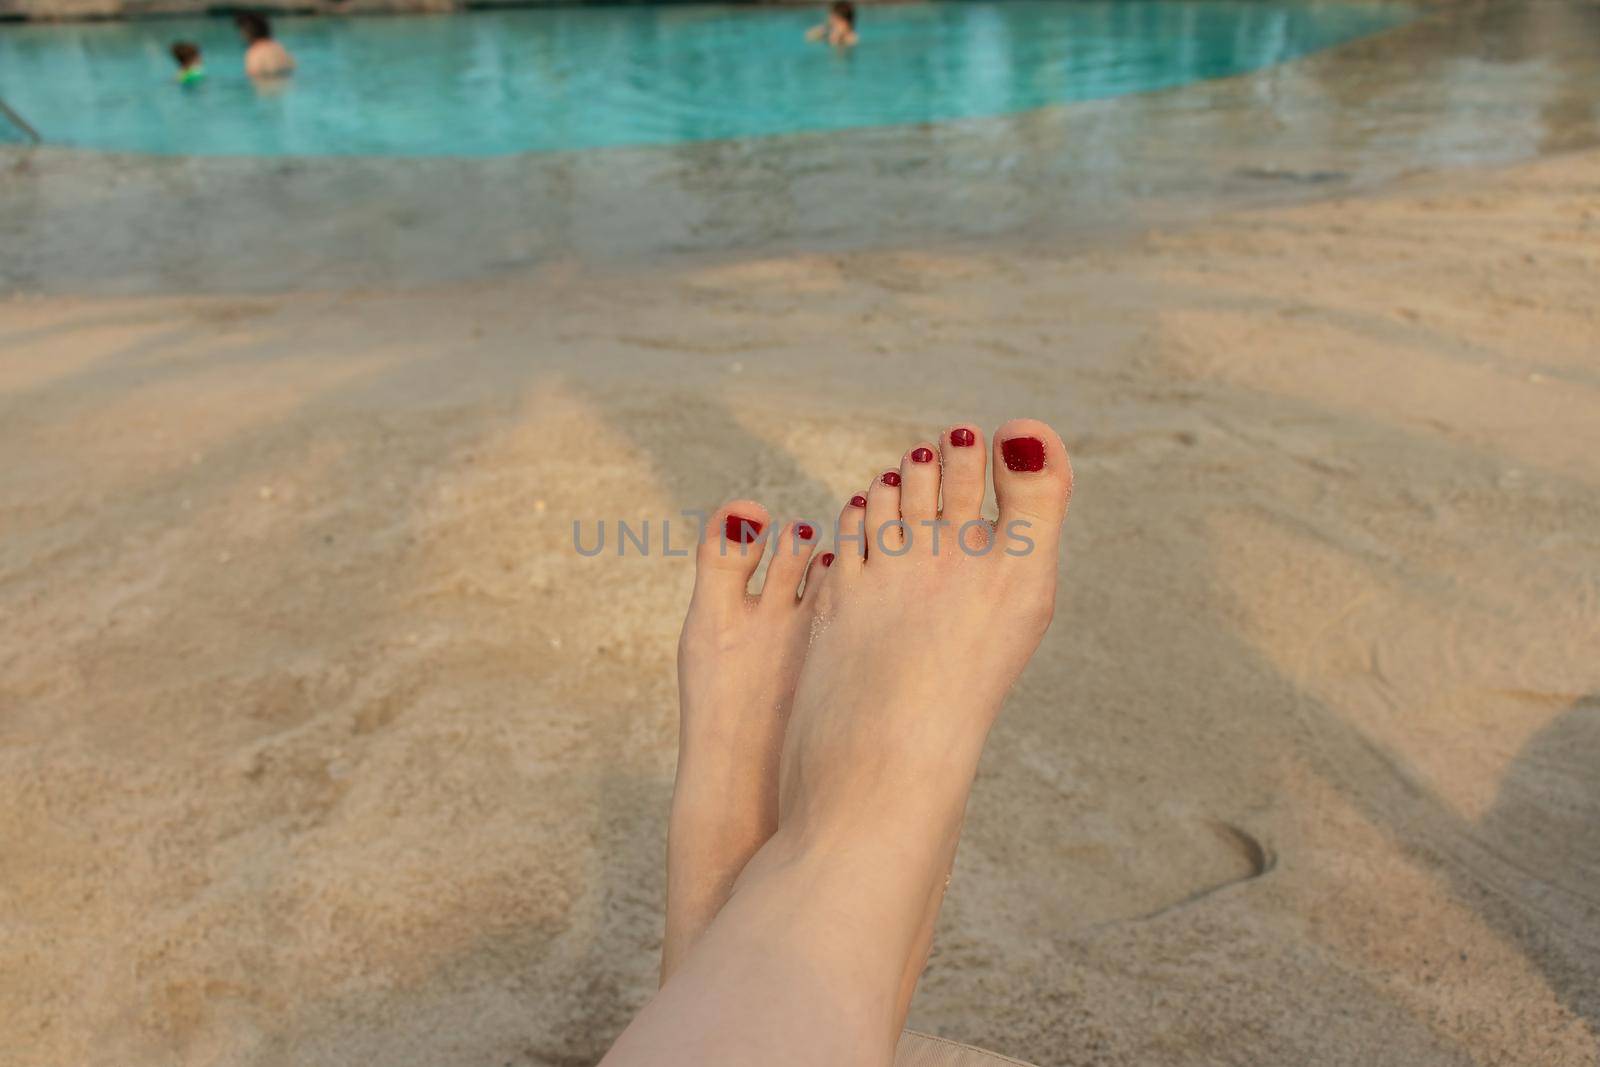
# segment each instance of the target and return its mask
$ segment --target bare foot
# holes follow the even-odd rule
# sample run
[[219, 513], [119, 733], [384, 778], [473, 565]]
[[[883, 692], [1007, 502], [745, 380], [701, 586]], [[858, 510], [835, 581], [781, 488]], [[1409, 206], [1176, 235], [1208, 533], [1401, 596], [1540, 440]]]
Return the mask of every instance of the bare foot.
[[780, 765], [780, 838], [772, 855], [803, 865], [819, 861], [827, 881], [842, 873], [852, 884], [850, 916], [882, 949], [881, 962], [900, 964], [887, 1040], [898, 1031], [926, 956], [979, 756], [1005, 697], [1040, 641], [1054, 613], [1060, 530], [1073, 484], [1066, 450], [1054, 430], [1035, 420], [1012, 420], [997, 430], [993, 473], [1000, 521], [992, 526], [979, 517], [985, 494], [985, 452], [978, 430], [966, 425], [947, 431], [938, 447], [919, 444], [873, 483], [862, 507], [847, 507], [814, 638], [797, 689]]
[[[778, 725], [744, 714], [753, 682], [732, 684], [701, 668], [745, 646], [737, 620], [767, 608], [747, 606], [742, 587], [754, 565], [736, 568], [704, 555], [685, 643], [685, 737], [679, 782], [685, 812], [689, 790], [732, 799], [752, 788], [744, 772], [702, 775], [697, 766], [742, 745], [780, 753], [776, 831], [749, 861], [720, 912], [682, 904], [705, 879], [687, 872], [717, 868], [680, 839], [671, 846], [678, 915], [716, 916], [672, 968], [676, 972], [619, 1038], [604, 1062], [619, 1067], [762, 1063], [768, 1067], [881, 1067], [890, 1063], [954, 853], [978, 755], [1005, 696], [1041, 638], [1053, 611], [1060, 527], [1072, 486], [1070, 465], [1058, 436], [1042, 423], [1016, 419], [998, 430], [995, 477], [1000, 525], [982, 522], [985, 458], [975, 429], [961, 426], [946, 434], [939, 450], [919, 445], [845, 512], [839, 549], [825, 581], [815, 584], [816, 635], [806, 651], [804, 599], [780, 677], [805, 655], [785, 731], [780, 681], [768, 678]], [[767, 643], [754, 643], [739, 658], [774, 674]], [[702, 728], [737, 732], [733, 745], [701, 746]], [[675, 802], [673, 832], [698, 833]], [[769, 808], [744, 840], [758, 840], [774, 820]], [[737, 836], [723, 832], [702, 849], [716, 853]], [[741, 800], [723, 808], [744, 823]], [[699, 660], [695, 648], [720, 650]]]
[[[767, 510], [752, 501], [732, 501], [712, 515], [697, 553], [695, 589], [679, 643], [680, 731], [679, 756], [669, 827], [667, 916], [662, 955], [662, 981], [724, 904], [742, 868], [778, 827], [777, 770], [786, 721], [809, 636], [820, 576], [834, 554], [819, 555], [802, 597], [799, 590], [816, 544], [817, 530], [805, 523], [791, 524], [772, 538]], [[760, 597], [748, 594], [748, 584], [769, 543], [774, 553]]]

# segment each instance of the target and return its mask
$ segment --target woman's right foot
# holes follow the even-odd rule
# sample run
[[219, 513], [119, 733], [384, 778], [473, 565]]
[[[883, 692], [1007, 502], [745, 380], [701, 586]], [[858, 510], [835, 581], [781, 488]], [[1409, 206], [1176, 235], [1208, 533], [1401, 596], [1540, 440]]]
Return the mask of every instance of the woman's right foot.
[[980, 519], [985, 492], [985, 456], [980, 434], [968, 426], [948, 432], [938, 448], [923, 444], [907, 452], [899, 468], [876, 479], [861, 508], [847, 509], [848, 522], [829, 576], [828, 603], [800, 677], [781, 756], [779, 834], [749, 867], [756, 879], [778, 867], [812, 881], [814, 893], [838, 895], [827, 938], [843, 937], [853, 966], [883, 969], [882, 1036], [889, 1049], [901, 1025], [955, 850], [970, 787], [986, 737], [1006, 696], [1052, 621], [1060, 531], [1073, 485], [1067, 450], [1054, 430], [1035, 420], [1013, 420], [999, 428], [994, 448], [994, 481], [1000, 521], [992, 526]]

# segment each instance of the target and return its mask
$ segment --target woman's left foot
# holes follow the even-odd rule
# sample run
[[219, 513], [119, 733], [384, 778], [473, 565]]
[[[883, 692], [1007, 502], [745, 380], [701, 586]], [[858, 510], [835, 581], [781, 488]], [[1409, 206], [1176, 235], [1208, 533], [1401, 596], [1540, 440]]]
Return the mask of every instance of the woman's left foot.
[[[791, 523], [774, 535], [765, 507], [740, 499], [713, 512], [697, 552], [695, 588], [679, 642], [680, 734], [678, 763], [669, 825], [667, 915], [662, 955], [662, 981], [722, 908], [745, 865], [777, 828], [779, 759], [792, 698], [808, 644], [822, 577], [833, 560], [832, 552], [812, 558], [819, 531], [807, 523]], [[770, 542], [773, 555], [760, 596], [750, 595], [748, 585]]]

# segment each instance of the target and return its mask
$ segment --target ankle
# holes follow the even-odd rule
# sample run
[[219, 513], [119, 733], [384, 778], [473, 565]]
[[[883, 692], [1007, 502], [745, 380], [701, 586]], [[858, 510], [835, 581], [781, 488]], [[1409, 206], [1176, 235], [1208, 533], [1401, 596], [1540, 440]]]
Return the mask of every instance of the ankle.
[[768, 840], [751, 860], [734, 886], [734, 896], [760, 885], [765, 890], [778, 885], [798, 892], [807, 902], [807, 913], [822, 916], [813, 933], [877, 960], [898, 974], [920, 931], [920, 920], [931, 885], [945, 877], [938, 853], [861, 835], [808, 832], [786, 823]]

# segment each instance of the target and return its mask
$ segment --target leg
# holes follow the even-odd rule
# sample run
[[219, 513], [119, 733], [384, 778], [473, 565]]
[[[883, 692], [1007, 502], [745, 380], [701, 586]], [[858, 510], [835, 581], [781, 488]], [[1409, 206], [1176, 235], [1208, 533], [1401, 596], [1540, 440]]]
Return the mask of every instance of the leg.
[[[839, 555], [828, 578], [832, 608], [805, 661], [782, 749], [779, 785], [779, 830], [748, 864], [730, 899], [677, 971], [617, 1042], [605, 1062], [612, 1064], [888, 1064], [902, 1021], [908, 962], [916, 956], [954, 850], [979, 753], [1006, 693], [1037, 646], [1053, 612], [1059, 528], [1071, 489], [1070, 463], [1057, 435], [1041, 423], [1017, 419], [997, 432], [995, 479], [1000, 525], [971, 525], [966, 541], [947, 536], [933, 551], [930, 527], [911, 527], [909, 542], [877, 529], [866, 530], [869, 555]], [[866, 524], [891, 515], [932, 513], [926, 478], [920, 476], [903, 501], [900, 477], [875, 481], [862, 512]]]

